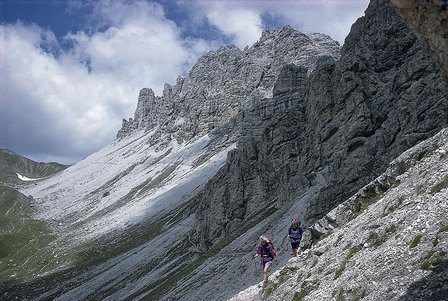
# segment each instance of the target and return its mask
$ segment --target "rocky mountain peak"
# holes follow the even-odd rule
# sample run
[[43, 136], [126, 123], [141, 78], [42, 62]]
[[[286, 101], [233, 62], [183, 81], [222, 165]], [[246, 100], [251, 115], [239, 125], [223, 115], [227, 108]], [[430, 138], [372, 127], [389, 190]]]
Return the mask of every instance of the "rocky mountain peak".
[[259, 102], [264, 98], [272, 96], [274, 85], [282, 69], [285, 64], [294, 64], [306, 68], [310, 72], [316, 68], [317, 61], [322, 57], [339, 58], [339, 44], [327, 36], [319, 34], [306, 34], [294, 29], [290, 25], [279, 30], [265, 31], [262, 37], [251, 47], [243, 51], [233, 45], [224, 46], [201, 57], [191, 69], [186, 78], [179, 77], [174, 87], [166, 83], [162, 96], [158, 97], [149, 89], [145, 88], [140, 93], [134, 119], [123, 120], [123, 125], [117, 135], [119, 139], [136, 130], [151, 130], [155, 128], [160, 132], [155, 137], [167, 142], [175, 140], [179, 143], [201, 136], [220, 125], [227, 123], [239, 113], [248, 103]]

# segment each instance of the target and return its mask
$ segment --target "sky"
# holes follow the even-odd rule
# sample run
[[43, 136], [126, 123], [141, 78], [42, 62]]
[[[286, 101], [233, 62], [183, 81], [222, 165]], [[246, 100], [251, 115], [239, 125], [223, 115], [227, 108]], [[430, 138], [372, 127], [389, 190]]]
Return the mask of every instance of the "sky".
[[342, 44], [356, 18], [364, 15], [369, 0], [261, 0], [257, 1], [167, 0], [0, 0], [0, 148], [8, 149], [37, 162], [57, 162], [67, 164], [74, 163], [114, 141], [123, 119], [133, 118], [140, 89], [148, 87], [161, 96], [165, 82], [174, 85], [178, 76], [185, 76], [200, 56], [223, 45], [233, 44], [242, 49], [256, 42], [264, 29], [276, 29], [289, 25], [301, 31], [326, 33]]

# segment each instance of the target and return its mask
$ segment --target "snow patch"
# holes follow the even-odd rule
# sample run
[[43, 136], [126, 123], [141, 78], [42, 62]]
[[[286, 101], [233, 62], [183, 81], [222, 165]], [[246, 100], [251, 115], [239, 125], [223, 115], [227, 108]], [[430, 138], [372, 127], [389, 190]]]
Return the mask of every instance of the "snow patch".
[[29, 181], [36, 181], [41, 179], [43, 178], [29, 178], [18, 173], [16, 173], [17, 177], [22, 181], [28, 182]]

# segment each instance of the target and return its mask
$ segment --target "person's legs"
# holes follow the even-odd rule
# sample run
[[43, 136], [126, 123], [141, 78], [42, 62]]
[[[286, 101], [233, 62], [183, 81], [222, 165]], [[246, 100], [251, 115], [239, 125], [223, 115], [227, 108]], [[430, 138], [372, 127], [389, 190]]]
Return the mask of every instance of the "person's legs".
[[270, 265], [272, 264], [272, 261], [269, 262], [268, 262], [264, 265], [263, 272], [263, 278], [264, 284], [267, 284], [268, 280], [269, 272]]
[[292, 254], [295, 258], [298, 254], [298, 251], [299, 243], [295, 242], [291, 242], [292, 249], [293, 253], [292, 251], [293, 254]]
[[293, 256], [296, 257], [297, 257], [298, 253], [298, 249], [297, 248], [293, 248]]

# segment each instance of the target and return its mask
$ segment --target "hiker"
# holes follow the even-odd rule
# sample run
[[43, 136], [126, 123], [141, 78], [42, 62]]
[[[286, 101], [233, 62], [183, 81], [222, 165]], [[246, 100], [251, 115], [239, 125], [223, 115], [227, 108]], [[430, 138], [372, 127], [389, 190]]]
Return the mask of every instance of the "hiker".
[[261, 236], [259, 239], [260, 243], [257, 247], [256, 249], [256, 253], [254, 257], [260, 256], [260, 258], [263, 274], [263, 282], [262, 286], [265, 287], [268, 281], [269, 271], [270, 267], [272, 264], [275, 259], [276, 261], [276, 255], [274, 246], [271, 240], [269, 239], [265, 236]]
[[294, 218], [291, 220], [291, 224], [288, 230], [288, 233], [287, 238], [289, 238], [293, 252], [292, 256], [296, 257], [298, 255], [298, 251], [303, 232], [303, 230], [301, 226], [301, 222]]

